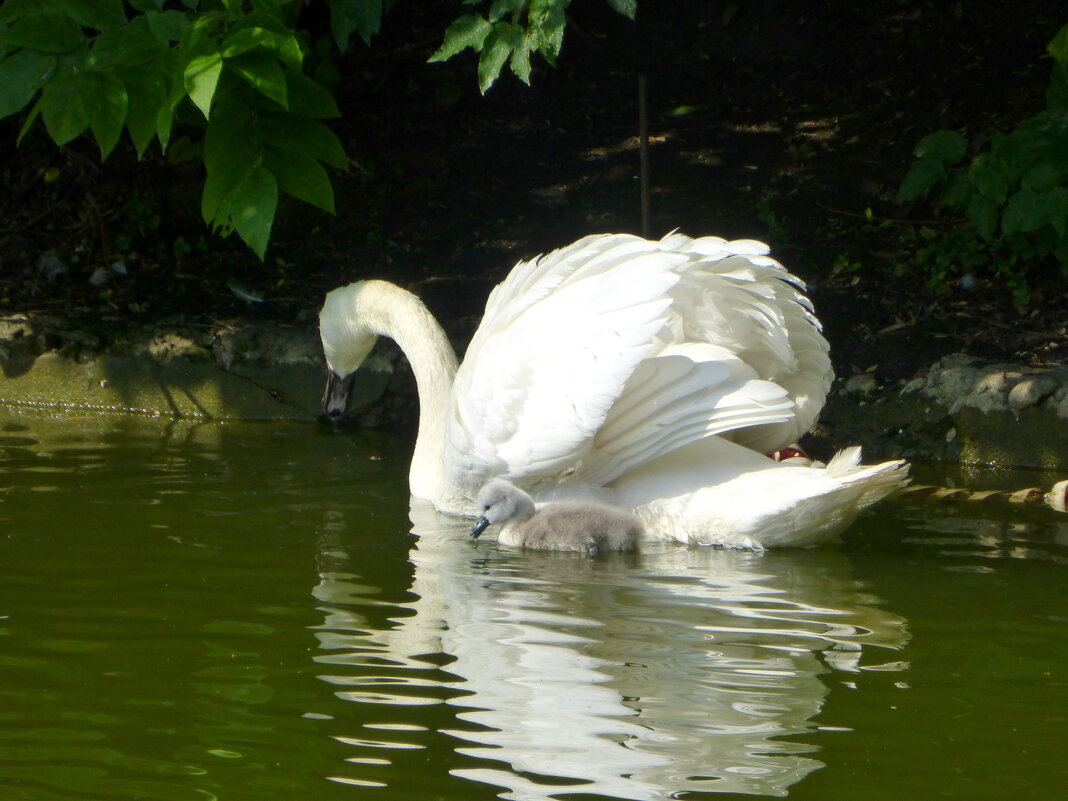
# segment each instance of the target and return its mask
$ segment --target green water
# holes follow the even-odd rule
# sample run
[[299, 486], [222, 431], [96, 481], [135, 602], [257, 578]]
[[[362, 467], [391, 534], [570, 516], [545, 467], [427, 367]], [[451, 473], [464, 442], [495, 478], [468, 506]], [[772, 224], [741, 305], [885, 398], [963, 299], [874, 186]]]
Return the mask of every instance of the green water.
[[[1068, 779], [1068, 517], [1040, 507], [893, 502], [856, 524], [840, 547], [758, 554], [667, 546], [641, 554], [589, 561], [566, 554], [524, 553], [466, 539], [464, 525], [408, 504], [405, 446], [378, 435], [328, 435], [305, 425], [187, 425], [92, 418], [63, 422], [13, 414], [0, 422], [0, 799], [493, 799], [691, 799], [789, 795], [796, 799], [1055, 799]], [[1022, 486], [1036, 476], [1002, 478]]]

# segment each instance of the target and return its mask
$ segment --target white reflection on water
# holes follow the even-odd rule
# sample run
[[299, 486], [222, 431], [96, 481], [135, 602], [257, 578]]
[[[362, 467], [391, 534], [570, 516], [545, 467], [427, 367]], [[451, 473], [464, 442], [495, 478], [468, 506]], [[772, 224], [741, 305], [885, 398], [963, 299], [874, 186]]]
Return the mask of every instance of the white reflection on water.
[[[563, 554], [518, 551], [468, 540], [465, 526], [413, 501], [413, 530], [420, 538], [411, 552], [414, 601], [389, 608], [381, 624], [371, 623], [374, 588], [358, 586], [349, 575], [325, 573], [314, 593], [329, 613], [318, 634], [324, 653], [317, 662], [363, 669], [324, 677], [346, 701], [404, 706], [448, 703], [456, 708], [454, 724], [439, 730], [460, 741], [455, 752], [465, 757], [451, 774], [504, 789], [503, 798], [534, 801], [574, 792], [626, 799], [667, 799], [686, 792], [780, 795], [822, 764], [812, 754], [817, 747], [785, 738], [814, 732], [827, 689], [820, 676], [830, 671], [904, 670], [893, 654], [907, 639], [904, 620], [880, 608], [850, 575], [848, 560], [835, 549], [764, 554], [664, 545], [658, 550], [594, 560]], [[427, 654], [452, 657], [445, 669], [456, 681], [426, 676]]]

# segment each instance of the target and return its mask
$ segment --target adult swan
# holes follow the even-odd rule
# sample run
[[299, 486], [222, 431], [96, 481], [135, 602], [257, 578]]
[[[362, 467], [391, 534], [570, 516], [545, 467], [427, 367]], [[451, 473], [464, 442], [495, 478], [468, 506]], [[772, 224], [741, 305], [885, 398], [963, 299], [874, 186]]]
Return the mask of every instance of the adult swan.
[[383, 281], [361, 281], [330, 291], [320, 314], [320, 332], [331, 377], [324, 402], [328, 413], [343, 411], [344, 403], [335, 392], [365, 359], [379, 335], [395, 339], [413, 367], [421, 405], [418, 434], [409, 474], [411, 493], [447, 513], [474, 514], [474, 497], [488, 478], [504, 477], [541, 499], [590, 495], [634, 509], [650, 538], [756, 548], [824, 542], [847, 526], [859, 511], [906, 483], [907, 468], [901, 460], [861, 467], [858, 447], [841, 452], [823, 468], [774, 461], [764, 456], [793, 442], [814, 423], [833, 378], [826, 342], [799, 281], [770, 256], [763, 243], [671, 234], [658, 241], [618, 234], [589, 236], [542, 257], [518, 264], [492, 294], [461, 366], [441, 327], [415, 295]]

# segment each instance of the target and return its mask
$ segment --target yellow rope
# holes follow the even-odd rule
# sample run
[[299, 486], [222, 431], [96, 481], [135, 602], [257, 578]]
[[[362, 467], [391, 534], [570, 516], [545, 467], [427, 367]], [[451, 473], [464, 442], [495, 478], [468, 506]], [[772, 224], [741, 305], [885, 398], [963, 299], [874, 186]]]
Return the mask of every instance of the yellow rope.
[[900, 495], [929, 498], [940, 501], [961, 501], [1025, 503], [1043, 502], [1059, 511], [1068, 511], [1068, 479], [1056, 483], [1048, 493], [1037, 487], [1032, 487], [1016, 490], [973, 490], [929, 485], [913, 484], [900, 491]]

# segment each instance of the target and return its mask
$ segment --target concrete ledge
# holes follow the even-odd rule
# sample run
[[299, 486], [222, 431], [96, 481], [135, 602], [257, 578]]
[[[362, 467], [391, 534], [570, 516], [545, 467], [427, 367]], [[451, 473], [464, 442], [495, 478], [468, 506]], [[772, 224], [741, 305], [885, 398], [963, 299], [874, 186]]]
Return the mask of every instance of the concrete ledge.
[[[215, 330], [185, 330], [175, 327], [125, 332], [105, 347], [95, 336], [69, 327], [61, 321], [25, 317], [0, 320], [0, 405], [43, 410], [108, 413], [199, 420], [313, 420], [319, 415], [325, 369], [316, 328], [290, 328], [264, 323], [222, 326]], [[808, 441], [820, 454], [854, 443], [864, 446], [866, 461], [902, 457], [918, 461], [1068, 470], [1068, 367], [1030, 368], [1011, 365], [988, 365], [958, 353], [933, 365], [926, 375], [894, 389], [882, 388], [868, 373], [839, 382]], [[353, 407], [362, 426], [373, 427], [399, 421], [413, 425], [418, 411], [413, 379], [394, 343], [382, 341], [362, 368], [354, 386]]]
[[[54, 321], [8, 320], [0, 332], [0, 404], [60, 410], [76, 410], [182, 418], [266, 420], [312, 420], [319, 414], [325, 370], [316, 331], [257, 324], [205, 333], [170, 330], [135, 331], [103, 352], [94, 350], [95, 343], [61, 328]], [[354, 406], [368, 405], [382, 395], [393, 373], [389, 360], [379, 357], [371, 361], [362, 372], [353, 400]]]

